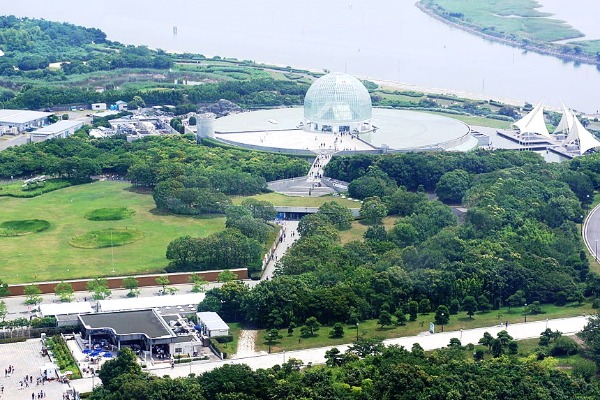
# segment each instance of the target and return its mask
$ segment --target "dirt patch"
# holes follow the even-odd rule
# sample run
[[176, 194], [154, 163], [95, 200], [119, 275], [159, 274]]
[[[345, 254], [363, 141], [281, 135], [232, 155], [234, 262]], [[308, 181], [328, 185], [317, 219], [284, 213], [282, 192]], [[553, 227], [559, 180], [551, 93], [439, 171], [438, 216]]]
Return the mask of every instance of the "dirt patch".
[[242, 330], [238, 341], [238, 345], [236, 353], [233, 358], [239, 358], [252, 356], [256, 355], [255, 348], [255, 341], [259, 330]]

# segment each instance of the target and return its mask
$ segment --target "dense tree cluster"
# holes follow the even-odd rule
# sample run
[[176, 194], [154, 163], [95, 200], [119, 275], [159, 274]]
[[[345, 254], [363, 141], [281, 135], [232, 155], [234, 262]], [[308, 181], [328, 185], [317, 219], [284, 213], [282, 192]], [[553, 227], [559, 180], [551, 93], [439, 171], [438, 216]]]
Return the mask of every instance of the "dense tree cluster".
[[[465, 357], [465, 352], [459, 351], [459, 343], [426, 355], [417, 344], [411, 351], [395, 346], [385, 347], [378, 343], [357, 342], [344, 353], [335, 348], [326, 352], [327, 364], [302, 369], [299, 361], [293, 358], [281, 365], [254, 371], [244, 364], [226, 365], [208, 372], [179, 379], [155, 377], [140, 371], [129, 350], [103, 365], [100, 376], [105, 384], [94, 389], [90, 400], [114, 400], [142, 399], [181, 400], [185, 399], [204, 400], [236, 399], [253, 400], [294, 399], [365, 399], [515, 399], [523, 400], [546, 399], [591, 399], [600, 397], [600, 390], [597, 384], [555, 369], [535, 360], [509, 357], [476, 360]], [[502, 349], [504, 337], [498, 337], [498, 345]]]
[[309, 167], [309, 163], [304, 159], [280, 155], [214, 147], [198, 146], [192, 136], [171, 136], [155, 136], [129, 143], [123, 138], [94, 139], [80, 136], [53, 140], [10, 148], [0, 152], [0, 177], [6, 178], [37, 174], [58, 175], [73, 174], [73, 168], [78, 173], [80, 167], [97, 171], [127, 175], [134, 184], [151, 187], [162, 181], [176, 180], [191, 188], [195, 187], [200, 188], [209, 186], [213, 189], [232, 194], [243, 194], [256, 193], [263, 189], [265, 180], [274, 180], [304, 175]]
[[[424, 165], [436, 166], [436, 175], [441, 183], [448, 172], [438, 168], [446, 160], [449, 165], [496, 165], [490, 172], [475, 173], [469, 168], [469, 181], [463, 200], [468, 212], [458, 220], [451, 208], [436, 200], [429, 200], [426, 194], [387, 184], [381, 198], [375, 196], [364, 199], [361, 217], [380, 208], [397, 217], [391, 230], [377, 224], [382, 215], [374, 214], [363, 240], [341, 244], [337, 227], [318, 214], [305, 217], [300, 223], [301, 238], [279, 262], [274, 279], [260, 283], [239, 302], [238, 314], [246, 321], [261, 327], [287, 327], [290, 323], [301, 324], [310, 316], [325, 324], [381, 317], [382, 311], [407, 315], [448, 307], [451, 315], [461, 309], [471, 314], [507, 304], [511, 306], [546, 303], [564, 304], [568, 301], [578, 301], [583, 294], [600, 294], [600, 278], [588, 273], [589, 266], [576, 224], [581, 222], [584, 211], [566, 176], [589, 180], [585, 174], [569, 169], [569, 164], [560, 165], [540, 163], [537, 155], [501, 152], [440, 156], [436, 154], [410, 154], [372, 160], [363, 170], [363, 176], [378, 176], [385, 172], [381, 166], [405, 159], [411, 161], [395, 169], [397, 176], [411, 176], [428, 172]], [[356, 156], [336, 165], [355, 165], [365, 156]], [[509, 160], [517, 160], [518, 167], [499, 168], [510, 164]], [[440, 157], [437, 163], [429, 163], [429, 157]], [[438, 182], [430, 182], [429, 188], [439, 187]], [[349, 166], [345, 173], [354, 173]], [[411, 186], [418, 189], [417, 180]], [[466, 169], [456, 175], [465, 175]]]

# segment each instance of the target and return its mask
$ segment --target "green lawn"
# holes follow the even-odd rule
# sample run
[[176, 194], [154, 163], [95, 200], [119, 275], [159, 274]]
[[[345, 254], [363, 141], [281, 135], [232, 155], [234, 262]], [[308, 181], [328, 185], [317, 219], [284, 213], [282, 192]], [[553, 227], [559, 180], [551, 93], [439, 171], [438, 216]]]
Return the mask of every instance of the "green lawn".
[[[339, 231], [341, 243], [344, 244], [353, 241], [362, 241], [363, 237], [369, 226], [355, 220], [352, 223], [351, 229], [344, 231]], [[397, 219], [396, 217], [387, 217], [383, 219], [383, 224], [385, 228], [388, 232], [393, 228], [395, 223]]]
[[[165, 254], [167, 246], [173, 239], [185, 235], [203, 237], [224, 229], [224, 217], [198, 217], [167, 215], [156, 212], [154, 202], [150, 194], [144, 194], [131, 190], [130, 185], [122, 182], [107, 181], [69, 187], [29, 199], [0, 197], [0, 223], [11, 220], [45, 219], [52, 225], [47, 231], [19, 237], [0, 237], [1, 254], [0, 261], [0, 277], [9, 283], [67, 279], [112, 275], [111, 255], [114, 251], [114, 267], [117, 274], [139, 274], [159, 271], [167, 265]], [[139, 230], [144, 233], [141, 240], [118, 247], [97, 249], [82, 249], [73, 247], [68, 243], [73, 237], [90, 232], [110, 228], [126, 228]], [[85, 213], [98, 209], [112, 207], [127, 207], [136, 213], [130, 218], [118, 221], [91, 221], [84, 218]]]
[[[284, 337], [272, 346], [272, 352], [338, 345], [353, 342], [356, 338], [356, 327], [344, 325], [345, 334], [344, 338], [334, 339], [327, 337], [332, 327], [322, 326], [315, 337], [300, 338], [300, 327], [296, 328], [292, 336], [288, 336], [287, 329], [280, 330], [280, 334]], [[523, 308], [512, 309], [511, 313], [506, 308], [486, 313], [478, 313], [471, 319], [463, 312], [451, 316], [449, 323], [444, 326], [444, 331], [458, 331], [462, 329], [469, 329], [496, 325], [507, 321], [511, 324], [524, 322]], [[434, 319], [434, 312], [426, 315], [419, 315], [416, 321], [408, 323], [404, 326], [391, 326], [381, 329], [376, 320], [362, 321], [359, 325], [359, 336], [369, 338], [374, 337], [393, 338], [417, 335], [428, 330], [429, 325]], [[596, 310], [592, 309], [590, 304], [585, 303], [580, 306], [574, 305], [559, 307], [552, 305], [545, 305], [541, 307], [545, 314], [527, 315], [527, 321], [536, 321], [555, 318], [562, 318], [594, 313]], [[257, 335], [256, 351], [268, 351], [268, 346], [264, 339], [267, 331], [263, 330]]]
[[510, 128], [511, 122], [488, 118], [475, 116], [461, 115], [453, 114], [449, 113], [435, 112], [426, 111], [434, 114], [444, 116], [458, 120], [459, 120], [469, 125], [481, 126], [502, 129], [506, 129]]
[[[361, 206], [360, 202], [356, 202], [338, 197], [328, 196], [312, 197], [287, 196], [282, 194], [271, 192], [273, 193], [268, 193], [251, 196], [252, 198], [263, 201], [267, 201], [276, 206], [292, 206], [315, 207], [320, 207], [324, 202], [335, 201], [349, 208], [360, 208]], [[232, 200], [234, 204], [240, 204], [246, 197], [234, 197]]]

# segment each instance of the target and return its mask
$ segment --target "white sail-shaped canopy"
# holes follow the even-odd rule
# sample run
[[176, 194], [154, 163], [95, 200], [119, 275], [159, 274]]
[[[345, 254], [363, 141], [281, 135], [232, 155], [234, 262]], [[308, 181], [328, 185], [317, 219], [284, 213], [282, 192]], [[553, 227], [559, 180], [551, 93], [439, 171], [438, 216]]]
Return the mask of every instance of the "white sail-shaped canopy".
[[544, 120], [543, 111], [543, 106], [541, 101], [534, 108], [534, 109], [518, 121], [517, 121], [512, 125], [517, 127], [522, 135], [534, 133], [550, 139], [552, 138], [548, 131]]
[[557, 127], [554, 131], [554, 133], [565, 133], [568, 135], [570, 134], [573, 126], [574, 117], [571, 111], [567, 109], [563, 103], [562, 105], [563, 113], [560, 121]]
[[578, 141], [579, 147], [579, 154], [582, 155], [590, 149], [600, 146], [600, 141], [595, 138], [581, 123], [573, 114], [573, 120], [572, 134], [575, 138], [571, 142]]

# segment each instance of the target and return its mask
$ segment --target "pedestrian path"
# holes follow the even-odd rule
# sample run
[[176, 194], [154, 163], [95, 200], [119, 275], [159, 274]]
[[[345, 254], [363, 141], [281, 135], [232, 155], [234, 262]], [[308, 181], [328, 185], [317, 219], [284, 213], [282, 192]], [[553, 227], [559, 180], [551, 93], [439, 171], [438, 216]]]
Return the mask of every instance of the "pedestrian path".
[[[582, 316], [570, 318], [555, 319], [515, 324], [511, 324], [507, 327], [503, 324], [480, 328], [458, 331], [430, 334], [426, 332], [420, 335], [414, 336], [390, 339], [384, 341], [385, 345], [397, 345], [410, 349], [414, 343], [418, 343], [426, 350], [431, 350], [446, 347], [451, 338], [458, 338], [465, 345], [469, 343], [476, 344], [486, 331], [495, 337], [500, 330], [505, 330], [516, 340], [536, 338], [547, 328], [560, 331], [565, 335], [573, 335], [581, 331], [587, 322], [587, 317]], [[325, 352], [336, 346], [341, 352], [345, 352], [350, 345], [346, 345], [333, 346], [268, 354], [260, 354], [249, 357], [211, 362], [201, 362], [190, 366], [177, 366], [173, 369], [158, 370], [153, 372], [160, 376], [167, 375], [174, 377], [180, 377], [187, 376], [191, 372], [198, 374], [212, 370], [226, 364], [246, 364], [253, 369], [268, 368], [286, 362], [292, 358], [301, 360], [304, 365], [325, 363]], [[351, 340], [352, 333], [348, 333], [349, 340]]]

